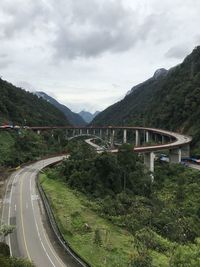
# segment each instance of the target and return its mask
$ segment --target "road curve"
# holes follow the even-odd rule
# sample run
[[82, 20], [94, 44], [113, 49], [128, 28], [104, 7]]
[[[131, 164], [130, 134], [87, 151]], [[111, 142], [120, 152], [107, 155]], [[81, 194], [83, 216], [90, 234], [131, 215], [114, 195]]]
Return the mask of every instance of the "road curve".
[[[91, 126], [87, 127], [75, 126], [57, 126], [53, 127], [49, 126], [44, 126], [42, 127], [30, 127], [31, 130], [41, 130], [62, 129], [71, 129], [71, 130], [75, 129], [90, 130], [94, 130], [94, 129], [98, 130], [102, 129], [119, 130], [133, 130], [146, 131], [163, 136], [169, 137], [172, 140], [169, 142], [164, 144], [160, 144], [141, 146], [135, 146], [133, 150], [137, 153], [159, 151], [166, 149], [173, 149], [181, 147], [191, 143], [192, 139], [190, 136], [185, 135], [178, 133], [157, 128], [142, 127], [128, 126]], [[116, 152], [118, 150], [114, 151], [112, 152]]]
[[47, 165], [60, 161], [63, 157], [56, 157], [42, 160], [28, 166], [24, 167], [12, 174], [8, 183], [3, 205], [2, 218], [3, 223], [14, 225], [16, 226], [15, 232], [7, 238], [7, 242], [10, 246], [11, 255], [13, 256], [27, 258], [32, 261], [38, 267], [75, 267], [79, 266], [70, 255], [60, 255], [59, 249], [57, 244], [49, 230], [43, 205], [36, 187], [36, 178], [39, 171]]

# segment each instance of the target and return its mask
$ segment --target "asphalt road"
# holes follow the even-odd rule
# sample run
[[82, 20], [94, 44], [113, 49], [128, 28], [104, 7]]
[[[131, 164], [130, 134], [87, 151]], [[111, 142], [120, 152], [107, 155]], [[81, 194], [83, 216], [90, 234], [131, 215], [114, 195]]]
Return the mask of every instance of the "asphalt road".
[[7, 224], [15, 225], [16, 227], [13, 234], [12, 234], [7, 238], [7, 242], [10, 246], [11, 255], [26, 258], [34, 262], [37, 267], [75, 267], [79, 266], [75, 262], [70, 255], [61, 255], [59, 247], [56, 241], [53, 237], [48, 225], [43, 205], [36, 187], [36, 177], [39, 170], [52, 163], [59, 161], [63, 157], [55, 157], [53, 158], [45, 159], [20, 169], [12, 174], [8, 183], [6, 193], [4, 200], [2, 215], [2, 221]]

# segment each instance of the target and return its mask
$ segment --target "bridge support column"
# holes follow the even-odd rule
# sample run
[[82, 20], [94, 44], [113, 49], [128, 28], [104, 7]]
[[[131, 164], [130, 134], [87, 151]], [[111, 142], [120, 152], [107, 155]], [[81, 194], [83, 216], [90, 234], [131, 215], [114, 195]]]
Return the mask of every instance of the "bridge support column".
[[114, 144], [115, 130], [112, 130], [110, 138], [111, 147], [115, 146], [114, 145]]
[[100, 138], [102, 138], [102, 128], [101, 130], [100, 128], [99, 133]]
[[96, 133], [95, 129], [93, 129], [93, 135], [97, 134]]
[[37, 130], [37, 134], [40, 135], [41, 131], [40, 133], [40, 130]]
[[135, 135], [136, 135], [135, 140], [135, 146], [139, 146], [140, 144], [140, 135], [139, 130], [136, 130]]
[[109, 129], [107, 127], [106, 132], [106, 137], [108, 141], [109, 139]]
[[147, 168], [152, 172], [154, 172], [154, 162], [155, 154], [152, 152], [147, 152], [149, 153], [144, 153], [144, 163]]
[[81, 128], [79, 132], [80, 134], [81, 136], [82, 134], [82, 130]]
[[89, 135], [89, 129], [87, 129], [86, 132], [87, 135]]
[[146, 143], [148, 143], [150, 138], [149, 139], [150, 136], [149, 131], [146, 131], [145, 134], [145, 139]]
[[170, 149], [169, 154], [169, 161], [172, 163], [180, 163], [181, 161], [181, 150], [180, 148], [176, 148], [174, 149]]
[[164, 135], [162, 135], [162, 144], [166, 143], [165, 142], [165, 138], [166, 139]]
[[123, 134], [123, 143], [127, 143], [127, 129], [124, 129]]
[[72, 132], [72, 137], [76, 136], [75, 135], [75, 128]]
[[190, 156], [190, 146], [191, 145], [187, 144], [181, 148], [181, 157], [184, 158], [189, 158]]

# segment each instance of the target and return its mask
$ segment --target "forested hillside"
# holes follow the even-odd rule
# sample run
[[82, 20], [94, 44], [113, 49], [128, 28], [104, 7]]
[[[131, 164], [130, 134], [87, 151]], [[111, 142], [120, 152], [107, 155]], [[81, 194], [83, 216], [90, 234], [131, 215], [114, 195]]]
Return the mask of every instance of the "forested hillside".
[[171, 69], [164, 75], [154, 77], [134, 88], [131, 91], [123, 100], [111, 106], [99, 114], [92, 122], [95, 125], [128, 125], [147, 126], [160, 127], [166, 129], [192, 134], [194, 138], [194, 144], [200, 141], [200, 72], [200, 46], [197, 46], [190, 55], [186, 57], [183, 63]]
[[36, 92], [36, 95], [44, 99], [53, 105], [62, 112], [70, 123], [75, 126], [84, 126], [86, 123], [82, 117], [77, 113], [73, 112], [67, 107], [65, 105], [61, 104], [56, 100], [50, 96], [43, 92]]
[[7, 82], [1, 79], [0, 80], [0, 124], [5, 123], [9, 121], [16, 125], [20, 124], [21, 125], [35, 126], [50, 125], [70, 125], [63, 113], [56, 108], [51, 104], [44, 100], [37, 97], [37, 96], [18, 88]]

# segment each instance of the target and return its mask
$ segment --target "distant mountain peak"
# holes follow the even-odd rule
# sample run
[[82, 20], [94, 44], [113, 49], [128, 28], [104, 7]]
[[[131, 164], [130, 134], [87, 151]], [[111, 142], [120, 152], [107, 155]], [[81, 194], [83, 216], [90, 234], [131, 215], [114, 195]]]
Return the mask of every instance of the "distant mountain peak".
[[96, 111], [96, 112], [92, 114], [93, 113], [83, 110], [80, 112], [79, 111], [79, 115], [88, 123], [90, 123], [100, 112], [101, 111]]
[[159, 68], [161, 69], [157, 69], [154, 74], [153, 77], [155, 79], [157, 79], [162, 76], [163, 77], [164, 75], [165, 77], [168, 72], [165, 68]]
[[169, 71], [164, 68], [159, 68], [161, 69], [157, 69], [152, 77], [141, 83], [140, 83], [137, 85], [133, 87], [132, 88], [132, 89], [127, 92], [126, 95], [127, 96], [134, 92], [138, 89], [145, 85], [146, 84], [152, 81], [153, 81], [157, 80], [166, 76], [168, 72]]
[[61, 111], [62, 111], [65, 116], [72, 125], [77, 126], [84, 126], [86, 123], [84, 119], [78, 114], [74, 112], [72, 112], [69, 108], [64, 105], [60, 103], [55, 99], [44, 92], [40, 91], [38, 91], [34, 93], [40, 98], [40, 97], [44, 99], [48, 102], [52, 104]]

